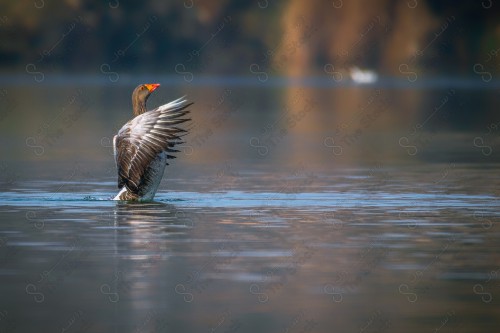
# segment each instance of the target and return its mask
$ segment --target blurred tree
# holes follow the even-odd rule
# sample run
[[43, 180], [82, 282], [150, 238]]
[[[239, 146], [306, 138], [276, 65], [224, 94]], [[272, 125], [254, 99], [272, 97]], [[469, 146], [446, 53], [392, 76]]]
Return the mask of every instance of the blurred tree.
[[[268, 1], [188, 0], [173, 2], [154, 1], [150, 2], [96, 1], [69, 0], [56, 2], [38, 0], [34, 1], [0, 1], [0, 67], [3, 72], [24, 71], [29, 63], [46, 70], [60, 72], [99, 72], [101, 64], [108, 64], [115, 70], [127, 72], [148, 71], [174, 74], [176, 65], [180, 63], [189, 71], [217, 74], [225, 73], [249, 75], [249, 65], [254, 63], [276, 74], [309, 75], [321, 70], [326, 62], [343, 69], [353, 66], [371, 67], [390, 75], [401, 75], [400, 64], [407, 64], [412, 70], [454, 74], [474, 74], [473, 64], [478, 63], [493, 73], [498, 73], [497, 58], [500, 36], [500, 22], [496, 3], [488, 1], [408, 1], [380, 0], [368, 2], [359, 0], [343, 1], [299, 1], [282, 2]], [[187, 63], [193, 50], [198, 52], [195, 59]]]

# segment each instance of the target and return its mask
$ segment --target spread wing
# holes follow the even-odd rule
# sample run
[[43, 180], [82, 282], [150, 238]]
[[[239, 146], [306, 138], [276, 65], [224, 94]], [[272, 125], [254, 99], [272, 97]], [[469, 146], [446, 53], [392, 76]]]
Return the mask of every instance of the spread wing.
[[162, 152], [166, 152], [168, 159], [175, 158], [174, 153], [179, 151], [172, 148], [176, 145], [182, 143], [181, 137], [187, 134], [187, 130], [179, 127], [179, 125], [190, 120], [190, 118], [185, 117], [189, 112], [186, 108], [193, 104], [181, 98], [137, 116], [125, 124], [114, 138], [113, 143], [115, 159], [118, 171], [118, 188], [126, 186], [128, 190], [134, 193], [138, 193], [145, 171], [153, 160]]

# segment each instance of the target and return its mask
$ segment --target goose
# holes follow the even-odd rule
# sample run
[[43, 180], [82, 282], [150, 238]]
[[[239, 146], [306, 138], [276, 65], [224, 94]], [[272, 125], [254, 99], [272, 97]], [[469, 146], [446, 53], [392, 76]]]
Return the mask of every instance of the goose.
[[132, 94], [133, 118], [124, 125], [113, 138], [113, 146], [118, 175], [118, 186], [120, 190], [113, 200], [139, 201], [149, 201], [153, 200], [163, 176], [167, 160], [175, 158], [174, 154], [180, 151], [173, 148], [183, 142], [181, 138], [189, 132], [184, 126], [192, 119], [186, 117], [189, 113], [188, 107], [194, 103], [188, 103], [183, 97], [151, 110], [146, 110], [146, 102], [149, 97], [161, 84], [154, 84], [142, 84], [136, 87]]

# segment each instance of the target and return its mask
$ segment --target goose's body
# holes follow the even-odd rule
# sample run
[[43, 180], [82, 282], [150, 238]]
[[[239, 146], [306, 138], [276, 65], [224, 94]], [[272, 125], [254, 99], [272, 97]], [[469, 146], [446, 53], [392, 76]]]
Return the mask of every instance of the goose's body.
[[163, 176], [164, 170], [168, 159], [175, 158], [174, 153], [179, 151], [172, 148], [181, 143], [181, 138], [188, 131], [178, 126], [190, 120], [183, 117], [190, 112], [185, 109], [193, 103], [186, 104], [185, 100], [181, 98], [146, 112], [146, 101], [150, 95], [160, 84], [146, 84], [137, 87], [132, 96], [133, 106], [135, 118], [126, 123], [113, 138], [114, 154], [118, 172], [118, 187], [120, 191], [113, 200], [125, 200], [148, 201], [153, 199]]

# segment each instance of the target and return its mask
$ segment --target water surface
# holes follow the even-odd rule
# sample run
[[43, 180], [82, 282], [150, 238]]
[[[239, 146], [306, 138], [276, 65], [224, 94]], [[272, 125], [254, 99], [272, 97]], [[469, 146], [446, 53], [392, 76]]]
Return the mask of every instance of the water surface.
[[[448, 90], [398, 92], [356, 87], [334, 90], [335, 100], [328, 97], [333, 92], [319, 89], [299, 90], [299, 98], [294, 98], [292, 88], [192, 88], [195, 128], [178, 160], [173, 161], [153, 203], [134, 204], [108, 200], [118, 191], [110, 144], [113, 133], [130, 117], [127, 87], [67, 87], [59, 98], [46, 96], [50, 88], [34, 87], [32, 100], [20, 99], [16, 88], [8, 88], [17, 111], [9, 113], [2, 123], [3, 150], [0, 209], [0, 330], [7, 332], [348, 332], [455, 332], [494, 331], [499, 323], [500, 296], [498, 132], [493, 119], [474, 124], [467, 112], [460, 120], [453, 116], [458, 100], [433, 113], [444, 97], [457, 98]], [[493, 92], [456, 92], [464, 100], [495, 101]], [[402, 107], [404, 101], [383, 98], [402, 94], [414, 97], [415, 107], [428, 110], [414, 113]], [[170, 91], [150, 99], [152, 106], [177, 93]], [[32, 105], [43, 105], [38, 115], [26, 117]], [[466, 130], [459, 129], [465, 118], [472, 125]]]

